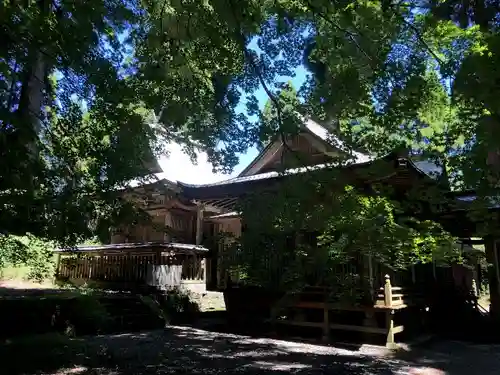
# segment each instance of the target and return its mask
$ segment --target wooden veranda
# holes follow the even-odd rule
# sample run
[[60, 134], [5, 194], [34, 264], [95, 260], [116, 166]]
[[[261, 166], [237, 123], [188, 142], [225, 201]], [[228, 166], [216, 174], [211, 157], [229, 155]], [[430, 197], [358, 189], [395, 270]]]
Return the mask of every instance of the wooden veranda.
[[206, 278], [205, 258], [209, 250], [202, 246], [187, 244], [156, 242], [158, 243], [131, 243], [93, 246], [80, 246], [75, 248], [55, 250], [57, 254], [56, 279], [78, 285], [92, 285], [112, 289], [132, 289], [144, 286], [151, 286], [166, 289], [186, 286], [190, 284], [205, 284]]

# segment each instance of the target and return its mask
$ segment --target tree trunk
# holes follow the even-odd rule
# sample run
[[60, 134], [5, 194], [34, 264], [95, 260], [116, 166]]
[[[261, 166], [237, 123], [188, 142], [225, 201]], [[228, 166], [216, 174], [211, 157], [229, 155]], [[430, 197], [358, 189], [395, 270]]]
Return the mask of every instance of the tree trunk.
[[42, 106], [44, 97], [45, 79], [45, 75], [47, 68], [43, 53], [37, 50], [31, 64], [32, 65], [25, 68], [23, 84], [19, 103], [18, 116], [20, 121], [19, 128], [24, 139], [27, 143], [27, 147], [33, 157], [37, 157], [38, 149], [37, 144], [39, 135], [41, 128], [41, 122], [43, 118], [42, 113]]

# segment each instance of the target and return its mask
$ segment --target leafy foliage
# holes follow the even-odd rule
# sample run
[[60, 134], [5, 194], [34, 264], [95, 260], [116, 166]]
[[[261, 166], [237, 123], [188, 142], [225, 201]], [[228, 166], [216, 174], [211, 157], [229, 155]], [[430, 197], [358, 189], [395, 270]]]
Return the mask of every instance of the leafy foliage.
[[[320, 119], [334, 132], [349, 141], [349, 145], [378, 155], [403, 145], [423, 158], [432, 158], [444, 168], [456, 188], [476, 188], [483, 196], [496, 194], [499, 169], [497, 68], [499, 33], [496, 2], [455, 0], [439, 1], [344, 0], [251, 0], [241, 4], [233, 0], [185, 1], [94, 0], [84, 2], [64, 1], [35, 1], [24, 7], [17, 2], [4, 2], [0, 16], [0, 36], [4, 42], [0, 48], [0, 230], [15, 235], [27, 234], [72, 243], [109, 232], [109, 228], [123, 221], [133, 222], [137, 216], [136, 208], [119, 198], [118, 189], [126, 188], [131, 178], [150, 179], [152, 174], [144, 168], [152, 154], [161, 154], [166, 141], [180, 142], [192, 157], [196, 149], [205, 150], [216, 170], [229, 171], [237, 162], [237, 155], [252, 145], [298, 132], [298, 112]], [[302, 64], [312, 73], [298, 90], [298, 101], [290, 89], [283, 90], [282, 76], [292, 77]], [[256, 89], [263, 88], [271, 101], [262, 114], [259, 110]], [[246, 101], [247, 113], [241, 113], [237, 107]], [[363, 200], [376, 208], [383, 203]], [[248, 117], [258, 114], [258, 121], [252, 122]]]
[[245, 229], [242, 234], [237, 255], [230, 266], [239, 265], [239, 270], [246, 282], [263, 286], [298, 288], [307, 284], [337, 285], [340, 280], [332, 280], [340, 275], [339, 266], [353, 264], [357, 269], [356, 274], [362, 272], [363, 262], [370, 257], [374, 263], [390, 269], [403, 270], [411, 265], [428, 263], [432, 261], [443, 262], [460, 261], [460, 254], [454, 238], [433, 221], [419, 221], [410, 217], [396, 203], [386, 196], [365, 194], [350, 186], [343, 188], [340, 184], [333, 190], [331, 184], [318, 184], [317, 180], [301, 181], [302, 177], [296, 177], [289, 183], [285, 182], [279, 191], [252, 195], [243, 202], [241, 209]]
[[30, 234], [23, 236], [0, 236], [0, 273], [6, 266], [11, 266], [18, 267], [23, 266], [28, 267], [29, 270], [26, 276], [30, 279], [40, 281], [53, 276], [54, 269], [53, 254], [54, 244], [40, 239]]

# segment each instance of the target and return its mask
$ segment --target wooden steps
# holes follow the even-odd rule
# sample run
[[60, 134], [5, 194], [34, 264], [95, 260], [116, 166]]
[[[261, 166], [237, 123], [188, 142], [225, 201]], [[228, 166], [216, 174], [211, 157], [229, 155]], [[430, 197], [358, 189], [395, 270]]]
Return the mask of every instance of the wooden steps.
[[165, 321], [158, 316], [148, 305], [143, 302], [139, 296], [131, 294], [129, 295], [107, 296], [98, 298], [99, 303], [103, 306], [110, 318], [110, 323], [113, 332], [129, 332], [161, 328], [165, 327]]
[[[316, 328], [320, 328], [323, 333], [323, 339], [328, 339], [332, 330], [349, 331], [386, 336], [386, 346], [391, 347], [395, 346], [394, 335], [404, 331], [404, 325], [395, 325], [394, 320], [395, 313], [409, 307], [406, 302], [407, 296], [401, 287], [391, 287], [389, 278], [386, 278], [386, 284], [377, 295], [377, 299], [373, 305], [367, 306], [354, 302], [350, 303], [334, 302], [330, 301], [331, 289], [323, 287], [308, 287], [301, 291], [287, 294], [273, 307], [270, 321], [274, 326], [283, 325]], [[304, 318], [308, 313], [322, 309], [323, 313], [321, 322], [318, 314], [309, 316], [313, 320]], [[381, 327], [375, 316], [383, 313], [385, 324]], [[346, 315], [341, 313], [347, 313], [348, 317], [346, 322], [338, 321], [330, 321]], [[349, 319], [349, 313], [356, 313], [357, 318]], [[362, 323], [359, 319], [364, 316]]]
[[[374, 327], [342, 324], [329, 324], [329, 328], [333, 330], [341, 330], [361, 332], [366, 333], [383, 334], [387, 334], [387, 329], [385, 328]], [[325, 323], [319, 322], [306, 322], [286, 320], [281, 320], [276, 323], [282, 324], [293, 325], [307, 327], [312, 327], [323, 328]], [[398, 333], [403, 332], [404, 328], [403, 326], [393, 327], [394, 334]]]

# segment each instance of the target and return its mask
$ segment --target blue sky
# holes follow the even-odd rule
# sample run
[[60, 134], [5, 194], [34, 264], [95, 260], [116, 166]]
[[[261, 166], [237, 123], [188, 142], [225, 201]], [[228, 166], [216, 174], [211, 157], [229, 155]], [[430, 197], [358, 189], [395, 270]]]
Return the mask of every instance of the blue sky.
[[[210, 162], [209, 164], [206, 157], [203, 153], [198, 154], [198, 161], [197, 165], [193, 165], [186, 154], [183, 153], [182, 148], [178, 145], [172, 144], [167, 147], [170, 153], [169, 158], [160, 158], [159, 162], [164, 172], [161, 177], [176, 181], [197, 184], [209, 183], [226, 179], [236, 176], [257, 156], [258, 152], [255, 147], [250, 148], [245, 154], [240, 155], [238, 164], [230, 175], [214, 174]], [[308, 73], [304, 66], [299, 66], [295, 71], [295, 77], [284, 76], [280, 77], [278, 81], [283, 82], [291, 81], [294, 86], [298, 89], [306, 80]], [[254, 93], [259, 103], [259, 107], [262, 109], [269, 98], [262, 87], [261, 87]], [[245, 100], [242, 100], [236, 110], [241, 113], [246, 113], [246, 105]], [[255, 40], [250, 43], [249, 47], [260, 52]]]
[[[257, 156], [258, 152], [255, 147], [250, 148], [245, 154], [239, 155], [239, 163], [230, 175], [216, 174], [212, 172], [212, 165], [208, 163], [206, 155], [202, 153], [198, 153], [197, 158], [197, 163], [193, 164], [190, 159], [183, 151], [181, 146], [176, 144], [169, 144], [166, 147], [170, 155], [159, 158], [159, 163], [164, 172], [159, 177], [168, 179], [174, 181], [179, 181], [196, 184], [209, 183], [226, 179], [236, 176]], [[279, 77], [278, 82], [284, 82], [291, 81], [294, 86], [299, 89], [305, 81], [308, 73], [304, 66], [299, 66], [295, 71], [294, 77], [286, 76]], [[262, 110], [269, 97], [261, 86], [254, 94], [259, 102], [259, 106]], [[264, 53], [258, 46], [258, 41], [256, 37], [249, 43], [248, 47], [260, 54]], [[244, 98], [236, 108], [237, 112], [246, 114], [246, 102]], [[120, 42], [124, 43], [128, 35], [128, 30], [117, 36]], [[132, 46], [127, 46], [126, 57], [133, 53]], [[111, 48], [107, 41], [103, 41], [104, 48]]]
[[[280, 82], [292, 81], [293, 85], [298, 89], [305, 81], [308, 73], [304, 67], [300, 66], [296, 71], [295, 77], [280, 77]], [[240, 171], [246, 167], [256, 156], [258, 153], [257, 149], [254, 147], [249, 149], [247, 153], [240, 156], [240, 160], [239, 164], [236, 169]], [[267, 95], [262, 87], [260, 87], [255, 94], [258, 100], [261, 111], [268, 99]], [[240, 112], [245, 112], [245, 103], [243, 102], [236, 108]]]
[[[295, 76], [293, 77], [283, 76], [279, 78], [279, 82], [286, 82], [291, 81], [295, 88], [299, 89], [305, 81], [308, 73], [304, 66], [300, 65], [295, 71]], [[256, 157], [258, 153], [257, 149], [254, 147], [249, 149], [247, 153], [240, 156], [240, 160], [239, 164], [235, 170], [240, 171], [243, 169]], [[261, 111], [268, 99], [268, 97], [265, 91], [261, 85], [255, 94], [258, 100]], [[262, 53], [262, 50], [258, 47], [257, 42], [257, 37], [249, 44], [249, 48], [255, 50], [258, 54]], [[245, 103], [243, 100], [237, 108], [237, 111], [245, 113]]]

